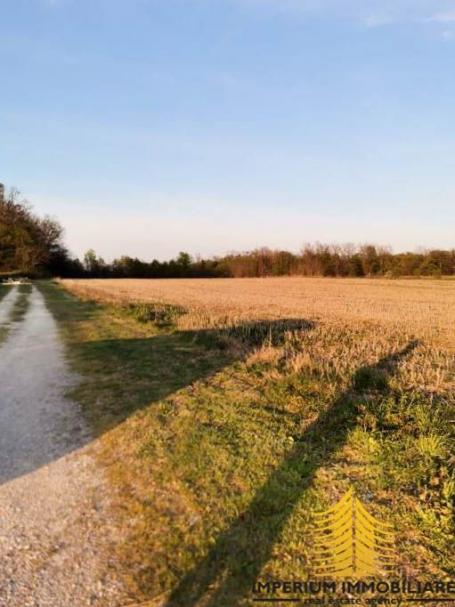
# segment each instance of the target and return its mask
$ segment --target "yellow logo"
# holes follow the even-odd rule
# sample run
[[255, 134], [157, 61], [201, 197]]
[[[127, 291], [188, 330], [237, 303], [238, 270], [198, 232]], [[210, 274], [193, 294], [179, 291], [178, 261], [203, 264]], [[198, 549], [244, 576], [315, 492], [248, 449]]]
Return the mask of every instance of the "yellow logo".
[[377, 521], [354, 494], [352, 487], [340, 500], [336, 505], [323, 512], [315, 514], [315, 534], [314, 555], [315, 573], [316, 577], [350, 578], [368, 577], [389, 572], [392, 568], [394, 563], [394, 552], [391, 546], [394, 540], [391, 525]]

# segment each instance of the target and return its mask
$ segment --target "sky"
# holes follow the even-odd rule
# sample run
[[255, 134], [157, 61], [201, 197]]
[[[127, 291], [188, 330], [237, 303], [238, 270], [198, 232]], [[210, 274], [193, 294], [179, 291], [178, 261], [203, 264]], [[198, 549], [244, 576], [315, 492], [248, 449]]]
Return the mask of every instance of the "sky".
[[455, 248], [455, 0], [1, 0], [0, 43], [0, 181], [19, 188], [38, 213], [56, 216], [65, 227], [67, 247], [77, 256], [92, 247], [107, 260], [126, 254], [147, 259], [169, 259], [182, 250], [205, 256], [266, 246], [298, 250], [306, 242], [389, 244], [396, 252], [424, 247]]

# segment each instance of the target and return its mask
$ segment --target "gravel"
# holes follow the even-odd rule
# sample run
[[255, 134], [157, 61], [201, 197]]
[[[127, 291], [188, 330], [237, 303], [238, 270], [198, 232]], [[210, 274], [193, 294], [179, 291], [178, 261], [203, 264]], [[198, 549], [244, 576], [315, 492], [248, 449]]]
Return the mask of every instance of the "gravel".
[[[21, 323], [13, 325], [8, 337], [0, 349], [0, 607], [47, 607], [122, 606], [128, 601], [116, 574], [112, 546], [122, 535], [110, 516], [110, 500], [111, 490], [91, 453], [92, 438], [78, 405], [64, 396], [69, 387], [79, 380], [68, 369], [56, 324], [38, 290], [33, 286], [28, 312]], [[5, 322], [7, 311], [15, 296], [13, 291], [0, 302], [0, 323]]]

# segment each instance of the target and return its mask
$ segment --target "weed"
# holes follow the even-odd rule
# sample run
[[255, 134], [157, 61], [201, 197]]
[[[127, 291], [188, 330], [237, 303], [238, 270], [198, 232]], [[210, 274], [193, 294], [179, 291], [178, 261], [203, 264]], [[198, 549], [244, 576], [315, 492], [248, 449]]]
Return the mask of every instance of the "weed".
[[186, 312], [184, 308], [173, 305], [167, 305], [160, 303], [139, 303], [137, 304], [129, 303], [121, 308], [122, 312], [142, 323], [152, 322], [161, 327], [174, 325], [176, 320]]

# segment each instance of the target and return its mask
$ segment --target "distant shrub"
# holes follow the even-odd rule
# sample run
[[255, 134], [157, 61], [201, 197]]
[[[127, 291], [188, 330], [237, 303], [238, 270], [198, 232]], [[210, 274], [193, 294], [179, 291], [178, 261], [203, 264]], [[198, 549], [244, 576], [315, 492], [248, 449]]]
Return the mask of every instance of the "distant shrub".
[[267, 344], [275, 346], [282, 345], [287, 335], [291, 332], [307, 330], [312, 326], [310, 322], [305, 320], [284, 319], [280, 321], [261, 321], [236, 325], [229, 327], [228, 332], [229, 336], [240, 340], [251, 345], [262, 345]]
[[183, 307], [159, 303], [130, 303], [125, 306], [123, 310], [127, 315], [132, 317], [139, 322], [144, 323], [152, 322], [159, 326], [167, 326], [172, 324], [176, 321], [178, 317], [186, 313], [186, 311]]

